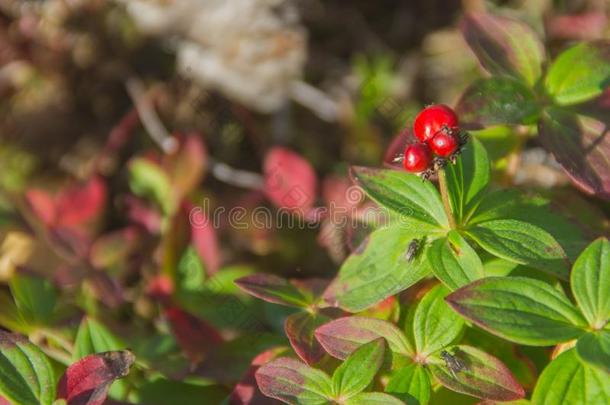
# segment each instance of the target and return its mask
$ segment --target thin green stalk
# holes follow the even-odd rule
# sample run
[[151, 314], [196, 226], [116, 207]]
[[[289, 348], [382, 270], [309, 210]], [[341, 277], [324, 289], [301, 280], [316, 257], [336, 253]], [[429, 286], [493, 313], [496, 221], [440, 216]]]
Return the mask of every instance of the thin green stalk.
[[449, 197], [445, 169], [440, 169], [438, 172], [439, 186], [443, 204], [446, 213], [449, 220], [449, 225], [451, 229], [456, 229], [456, 222], [452, 212]]

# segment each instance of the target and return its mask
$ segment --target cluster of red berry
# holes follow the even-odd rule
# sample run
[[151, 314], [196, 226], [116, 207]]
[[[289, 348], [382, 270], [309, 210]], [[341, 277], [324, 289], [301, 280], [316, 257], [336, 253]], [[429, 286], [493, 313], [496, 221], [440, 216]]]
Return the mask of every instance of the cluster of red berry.
[[428, 106], [418, 114], [414, 122], [413, 131], [419, 142], [408, 145], [405, 150], [403, 155], [396, 160], [401, 161], [405, 170], [415, 173], [421, 173], [423, 178], [428, 178], [436, 170], [443, 167], [448, 160], [453, 162], [466, 141], [466, 135], [460, 132], [457, 114], [449, 107], [442, 104]]

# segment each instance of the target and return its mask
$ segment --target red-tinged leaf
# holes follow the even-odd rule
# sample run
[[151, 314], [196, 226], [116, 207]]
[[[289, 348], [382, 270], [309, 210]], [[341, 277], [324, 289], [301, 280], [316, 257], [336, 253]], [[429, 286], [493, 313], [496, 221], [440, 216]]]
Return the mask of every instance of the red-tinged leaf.
[[284, 326], [286, 334], [293, 348], [299, 357], [308, 364], [313, 364], [318, 362], [324, 355], [324, 350], [315, 337], [315, 329], [332, 319], [320, 313], [298, 312], [287, 317]]
[[524, 398], [525, 394], [524, 390], [506, 366], [498, 359], [473, 347], [462, 345], [446, 347], [445, 351], [459, 362], [460, 367], [450, 369], [444, 360], [440, 358], [430, 358], [429, 369], [442, 385], [451, 390], [480, 398], [501, 401], [510, 401]]
[[201, 137], [197, 134], [190, 134], [185, 136], [181, 135], [176, 136], [179, 142], [178, 148], [170, 154], [164, 156], [162, 165], [171, 179], [172, 187], [179, 199], [187, 195], [198, 186], [204, 175], [207, 162], [207, 151], [202, 141]]
[[385, 338], [392, 352], [404, 355], [412, 355], [413, 349], [405, 334], [392, 323], [378, 319], [355, 316], [350, 316], [337, 319], [326, 324], [318, 328], [315, 333], [318, 340], [327, 352], [332, 356], [344, 360], [353, 352], [362, 345], [381, 337]]
[[172, 295], [175, 289], [173, 280], [167, 275], [161, 274], [151, 279], [148, 283], [146, 289], [147, 294], [154, 298], [162, 301], [169, 299]]
[[494, 75], [507, 75], [523, 80], [531, 86], [540, 78], [542, 71], [542, 65], [545, 59], [544, 47], [536, 33], [527, 25], [517, 20], [483, 13], [471, 13], [464, 18], [462, 29], [464, 37], [484, 68]]
[[562, 15], [553, 16], [547, 19], [545, 23], [546, 31], [549, 38], [569, 40], [576, 40], [585, 41], [589, 40], [602, 39], [608, 23], [605, 13], [600, 10], [578, 14]]
[[162, 220], [162, 216], [158, 210], [154, 208], [145, 201], [132, 195], [128, 195], [125, 199], [125, 201], [127, 216], [132, 223], [141, 227], [151, 234], [156, 234], [160, 233]]
[[254, 358], [249, 369], [241, 380], [235, 387], [229, 399], [229, 403], [232, 405], [275, 405], [282, 403], [263, 395], [258, 388], [255, 377], [256, 371], [263, 365], [269, 362], [285, 351], [287, 349], [281, 347], [268, 350], [260, 354]]
[[105, 402], [108, 390], [113, 381], [126, 376], [135, 360], [133, 353], [127, 350], [117, 351], [94, 354], [87, 356], [70, 366], [62, 377], [58, 385], [58, 391], [57, 398], [66, 400], [68, 405], [101, 405]]
[[199, 255], [205, 266], [206, 272], [209, 276], [215, 274], [221, 266], [222, 260], [220, 248], [216, 231], [215, 225], [211, 219], [207, 217], [205, 212], [198, 207], [194, 207], [190, 204], [186, 204], [185, 208], [189, 214], [189, 221], [191, 228], [191, 243]]
[[166, 309], [164, 313], [170, 324], [173, 333], [182, 350], [192, 363], [196, 364], [202, 361], [209, 352], [211, 348], [223, 341], [222, 337], [219, 332], [206, 322], [183, 310], [177, 307], [171, 307]]
[[314, 301], [314, 297], [309, 294], [306, 290], [299, 288], [292, 283], [285, 279], [274, 275], [263, 273], [259, 273], [243, 277], [235, 281], [238, 287], [247, 293], [261, 299], [272, 303], [289, 306], [303, 308], [310, 306]]
[[69, 186], [58, 194], [56, 198], [57, 210], [57, 221], [58, 225], [67, 226], [77, 226], [86, 224], [98, 218], [101, 214], [105, 206], [107, 193], [105, 182], [98, 175], [89, 179], [86, 183], [80, 184], [74, 184]]
[[126, 227], [126, 228], [103, 235], [96, 240], [91, 247], [89, 254], [89, 260], [94, 267], [102, 269], [110, 267], [118, 263], [125, 261], [138, 245], [139, 241], [139, 233], [136, 227]]
[[1, 396], [0, 397], [0, 405], [12, 405], [8, 400]]
[[48, 226], [52, 225], [55, 221], [57, 214], [57, 209], [53, 197], [45, 191], [37, 189], [30, 189], [25, 194], [25, 200], [31, 210], [42, 223]]
[[391, 318], [397, 317], [400, 310], [400, 306], [399, 302], [395, 296], [391, 296], [380, 302], [374, 306], [362, 312], [358, 313], [358, 316], [373, 318], [384, 320], [391, 320]]
[[317, 181], [316, 175], [311, 165], [302, 157], [296, 153], [281, 147], [276, 147], [271, 149], [265, 158], [264, 164], [265, 186], [265, 192], [270, 201], [278, 207], [288, 210], [296, 211], [304, 216], [313, 206], [316, 197]]
[[608, 129], [604, 123], [593, 118], [580, 115], [556, 108], [552, 108], [545, 111], [539, 124], [539, 130], [541, 142], [553, 155], [562, 166], [569, 177], [579, 188], [586, 192], [610, 200], [610, 136]]
[[259, 388], [263, 394], [269, 397], [277, 399], [289, 404], [300, 405], [313, 404], [323, 404], [327, 403], [332, 394], [332, 385], [330, 377], [322, 371], [310, 367], [294, 359], [284, 357], [272, 361], [260, 367], [255, 375], [256, 380]]

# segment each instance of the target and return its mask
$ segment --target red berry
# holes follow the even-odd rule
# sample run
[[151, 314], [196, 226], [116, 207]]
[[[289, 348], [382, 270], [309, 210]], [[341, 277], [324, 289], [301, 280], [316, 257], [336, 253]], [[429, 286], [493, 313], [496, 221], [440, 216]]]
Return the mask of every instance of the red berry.
[[425, 144], [421, 143], [413, 144], [407, 146], [405, 150], [404, 155], [403, 165], [406, 170], [410, 172], [421, 172], [427, 169], [431, 162], [432, 158], [432, 154], [429, 147]]
[[456, 136], [450, 133], [443, 131], [439, 131], [428, 143], [433, 152], [437, 155], [444, 158], [448, 157], [456, 151], [459, 145], [459, 141]]
[[429, 141], [433, 136], [443, 128], [455, 129], [459, 126], [457, 114], [449, 107], [442, 104], [428, 106], [418, 114], [414, 122], [414, 134], [420, 141], [425, 142]]

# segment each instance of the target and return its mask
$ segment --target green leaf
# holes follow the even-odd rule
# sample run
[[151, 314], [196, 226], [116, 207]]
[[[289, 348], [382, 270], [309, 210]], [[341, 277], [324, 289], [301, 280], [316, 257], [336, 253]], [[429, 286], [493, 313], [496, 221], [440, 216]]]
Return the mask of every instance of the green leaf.
[[363, 188], [367, 195], [380, 205], [397, 214], [402, 218], [411, 222], [415, 221], [430, 228], [448, 228], [448, 219], [445, 213], [439, 193], [430, 182], [423, 181], [418, 176], [401, 171], [376, 169], [361, 167], [352, 167], [352, 175], [357, 183]]
[[383, 338], [379, 338], [361, 346], [348, 357], [335, 371], [332, 378], [334, 393], [336, 398], [349, 398], [364, 390], [373, 380], [382, 364], [385, 350], [385, 344]]
[[25, 334], [29, 334], [31, 327], [23, 317], [19, 311], [12, 297], [6, 291], [0, 291], [0, 326], [12, 331], [14, 331]]
[[607, 404], [610, 397], [610, 374], [589, 366], [579, 361], [574, 350], [569, 350], [561, 354], [544, 369], [533, 392], [532, 403], [538, 405], [561, 405], [570, 404], [576, 405]]
[[274, 398], [293, 405], [315, 405], [328, 404], [331, 397], [332, 399], [332, 382], [330, 377], [322, 371], [310, 367], [296, 360], [290, 358], [282, 357], [265, 364], [258, 369], [255, 375], [258, 386], [262, 393], [269, 397]]
[[402, 401], [390, 395], [384, 393], [374, 392], [365, 392], [357, 395], [348, 399], [345, 403], [345, 405], [405, 405]]
[[541, 281], [522, 277], [489, 277], [477, 281], [454, 292], [446, 298], [447, 302], [458, 312], [482, 328], [498, 336], [517, 343], [536, 346], [552, 345], [576, 338], [584, 333], [585, 322], [582, 316], [565, 295], [548, 284]]
[[536, 33], [527, 25], [517, 20], [481, 13], [470, 13], [464, 19], [462, 30], [464, 37], [484, 68], [494, 75], [506, 75], [523, 80], [532, 87], [542, 75], [542, 65], [545, 59], [544, 47]]
[[358, 312], [368, 308], [388, 297], [406, 289], [422, 279], [430, 273], [430, 268], [426, 254], [427, 246], [422, 246], [416, 257], [409, 261], [406, 255], [411, 240], [423, 238], [425, 230], [408, 227], [398, 224], [394, 224], [374, 231], [347, 259], [341, 267], [338, 274], [324, 294], [324, 300], [333, 306], [338, 306], [350, 312]]
[[539, 105], [532, 90], [520, 81], [507, 77], [494, 77], [479, 79], [469, 86], [462, 95], [456, 107], [461, 122], [483, 126], [500, 125], [527, 125], [535, 123], [540, 113]]
[[428, 257], [430, 261], [434, 275], [446, 285], [449, 289], [454, 290], [480, 278], [484, 277], [484, 269], [481, 261], [478, 255], [462, 236], [456, 231], [453, 230], [448, 233], [446, 238], [437, 239], [432, 244], [428, 250]]
[[460, 316], [451, 309], [444, 300], [445, 296], [449, 293], [448, 289], [440, 284], [429, 291], [418, 304], [414, 314], [413, 323], [413, 330], [416, 349], [418, 354], [422, 356], [426, 356], [452, 343], [462, 332], [464, 327], [464, 323]]
[[481, 143], [475, 138], [471, 138], [468, 142], [460, 157], [455, 165], [448, 165], [445, 170], [450, 199], [452, 206], [452, 210], [455, 215], [458, 222], [461, 222], [465, 215], [481, 196], [486, 187], [489, 182], [490, 176], [490, 163], [485, 149]]
[[74, 362], [88, 355], [96, 353], [121, 350], [125, 348], [125, 344], [101, 323], [92, 318], [85, 317], [82, 321], [77, 332], [75, 343], [75, 347], [72, 358]]
[[559, 55], [549, 68], [545, 81], [545, 86], [547, 91], [559, 105], [569, 105], [583, 102], [600, 95], [610, 85], [610, 42], [606, 41], [595, 41], [597, 42], [582, 43], [572, 47]]
[[526, 197], [516, 190], [497, 190], [484, 196], [468, 220], [468, 225], [472, 226], [479, 223], [497, 219], [503, 219], [508, 218], [523, 221], [538, 226], [553, 236], [562, 247], [570, 260], [575, 260], [586, 246], [587, 242], [581, 229], [563, 216], [555, 212], [550, 201], [539, 197]]
[[553, 236], [541, 228], [527, 222], [511, 219], [501, 219], [482, 222], [468, 228], [467, 233], [474, 240], [484, 249], [495, 256], [521, 264], [527, 265], [564, 279], [567, 279], [569, 272], [566, 255], [562, 247]]
[[140, 196], [150, 198], [158, 204], [165, 214], [170, 214], [174, 212], [176, 205], [172, 191], [171, 183], [168, 176], [159, 165], [145, 158], [135, 158], [129, 164], [129, 186], [134, 193]]
[[0, 394], [14, 404], [25, 405], [51, 405], [55, 398], [55, 378], [52, 366], [48, 358], [43, 352], [21, 335], [0, 331]]
[[426, 405], [430, 399], [431, 391], [431, 383], [428, 374], [424, 368], [420, 365], [413, 363], [403, 368], [392, 374], [387, 384], [385, 391], [403, 400], [408, 405]]
[[571, 274], [571, 288], [579, 307], [593, 328], [600, 329], [607, 323], [610, 317], [610, 242], [605, 238], [599, 238], [588, 246], [578, 258], [574, 264]]
[[551, 152], [572, 182], [587, 193], [596, 195], [606, 199], [610, 199], [610, 136], [607, 136], [607, 119], [601, 120], [583, 115], [577, 114], [569, 110], [557, 108], [547, 108], [543, 113], [538, 128], [539, 136], [538, 138], [544, 147]]
[[30, 323], [41, 325], [48, 324], [51, 320], [57, 299], [55, 289], [47, 279], [19, 274], [12, 277], [10, 284], [11, 291], [20, 314]]
[[451, 390], [480, 398], [498, 401], [508, 401], [522, 399], [526, 394], [508, 368], [496, 358], [476, 348], [463, 345], [448, 347], [445, 352], [457, 360], [460, 365], [459, 369], [450, 369], [446, 362], [440, 356], [430, 359], [429, 368], [432, 373], [439, 381], [444, 386]]
[[576, 345], [576, 351], [579, 357], [585, 362], [593, 366], [596, 366], [608, 373], [610, 373], [610, 331], [594, 331], [586, 334], [579, 338]]
[[358, 316], [349, 316], [334, 320], [318, 328], [315, 333], [317, 339], [331, 356], [341, 359], [345, 359], [362, 345], [370, 342], [379, 338], [385, 338], [391, 351], [397, 353], [407, 356], [411, 356], [414, 352], [412, 347], [406, 336], [400, 329], [390, 322], [378, 319]]

